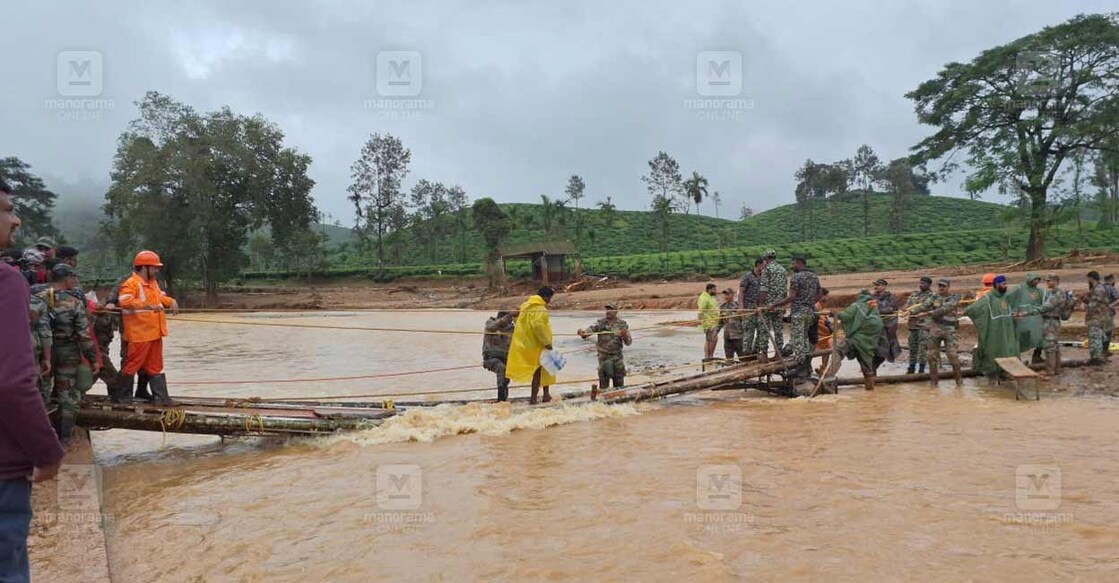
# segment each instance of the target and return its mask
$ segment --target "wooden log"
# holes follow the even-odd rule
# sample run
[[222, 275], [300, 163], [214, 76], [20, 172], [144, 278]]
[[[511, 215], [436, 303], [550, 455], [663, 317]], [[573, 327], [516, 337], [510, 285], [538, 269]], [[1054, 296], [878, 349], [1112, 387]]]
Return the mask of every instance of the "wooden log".
[[202, 414], [185, 410], [180, 417], [161, 412], [94, 407], [83, 407], [79, 412], [77, 421], [82, 427], [111, 428], [180, 433], [219, 435], [309, 434], [331, 433], [336, 431], [365, 429], [380, 424], [384, 418], [347, 418], [335, 419], [283, 417], [246, 414]]
[[[876, 377], [876, 384], [888, 383], [901, 383], [925, 381], [930, 379], [930, 375], [925, 373], [908, 374], [881, 376]], [[860, 386], [864, 384], [864, 378], [860, 377], [841, 377], [837, 379], [837, 386]], [[1088, 361], [1084, 359], [1062, 360], [1062, 368], [1074, 368], [1088, 365]], [[961, 375], [966, 378], [982, 376], [982, 373], [970, 368], [961, 370]], [[1044, 370], [1044, 363], [1026, 365], [1031, 369], [1038, 370]]]

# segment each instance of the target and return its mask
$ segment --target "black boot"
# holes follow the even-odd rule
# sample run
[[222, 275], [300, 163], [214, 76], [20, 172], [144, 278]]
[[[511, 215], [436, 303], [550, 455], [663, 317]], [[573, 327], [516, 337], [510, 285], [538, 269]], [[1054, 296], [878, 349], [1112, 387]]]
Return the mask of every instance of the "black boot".
[[149, 378], [149, 384], [152, 394], [153, 402], [163, 404], [167, 404], [171, 403], [167, 387], [166, 378], [164, 374], [160, 373]]
[[924, 374], [926, 370], [926, 365], [924, 364], [919, 364], [918, 367], [918, 374]]
[[146, 372], [141, 370], [137, 376], [137, 385], [134, 398], [138, 400], [144, 400], [148, 401], [152, 400], [152, 394], [150, 393], [148, 388], [150, 379]]
[[906, 374], [914, 374], [916, 367], [915, 363], [910, 363], [907, 368]]
[[135, 377], [131, 375], [126, 375], [122, 373], [119, 376], [117, 385], [111, 389], [109, 397], [112, 403], [127, 403], [131, 402]]
[[498, 385], [498, 396], [497, 398], [498, 402], [504, 402], [508, 400], [509, 386], [509, 382], [507, 379]]
[[75, 417], [72, 412], [62, 411], [61, 410], [57, 430], [59, 439], [63, 445], [67, 444], [71, 436], [75, 423]]

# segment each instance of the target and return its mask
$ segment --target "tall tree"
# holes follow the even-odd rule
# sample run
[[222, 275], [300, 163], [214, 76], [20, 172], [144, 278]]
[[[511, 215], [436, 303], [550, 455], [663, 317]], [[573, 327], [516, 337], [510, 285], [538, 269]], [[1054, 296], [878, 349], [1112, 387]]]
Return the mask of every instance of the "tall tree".
[[658, 196], [668, 201], [672, 207], [676, 207], [676, 198], [682, 187], [682, 180], [678, 163], [664, 151], [660, 151], [653, 159], [648, 162], [649, 171], [647, 175], [642, 176], [642, 180], [645, 184], [648, 192], [655, 202]]
[[616, 213], [616, 206], [612, 201], [612, 197], [608, 196], [605, 200], [597, 203], [597, 206], [600, 208], [604, 225], [608, 228], [612, 227], [613, 225]]
[[402, 197], [400, 189], [401, 182], [408, 174], [411, 157], [410, 150], [404, 147], [400, 139], [390, 134], [373, 133], [363, 147], [359, 157], [351, 166], [351, 185], [347, 188], [349, 200], [354, 203], [356, 214], [356, 229], [365, 240], [371, 230], [375, 232], [377, 239], [376, 253], [379, 265], [384, 263], [383, 241], [391, 214]]
[[904, 222], [908, 209], [909, 197], [915, 194], [928, 194], [928, 183], [933, 179], [925, 172], [923, 167], [914, 167], [909, 158], [902, 157], [891, 161], [883, 167], [875, 178], [885, 191], [891, 194], [891, 205], [889, 219], [891, 232], [896, 234], [904, 232]]
[[416, 234], [422, 245], [427, 246], [431, 263], [438, 263], [439, 246], [443, 238], [443, 230], [445, 219], [450, 210], [447, 187], [441, 183], [421, 179], [414, 185], [410, 195], [411, 206], [416, 209], [413, 219]]
[[104, 226], [121, 255], [129, 256], [141, 247], [159, 251], [165, 265], [164, 275], [173, 289], [178, 278], [198, 278], [204, 283], [208, 303], [215, 301], [218, 283], [235, 275], [247, 259], [243, 252], [249, 233], [267, 224], [275, 247], [287, 250], [297, 247], [320, 216], [309, 194], [314, 183], [306, 174], [311, 158], [283, 145], [283, 132], [261, 116], [247, 117], [234, 114], [227, 108], [204, 114], [159, 93], [149, 92], [138, 104], [140, 115], [120, 137], [104, 209], [108, 218]]
[[851, 164], [853, 182], [862, 189], [863, 215], [863, 237], [869, 237], [869, 198], [874, 183], [883, 171], [880, 159], [873, 151], [869, 145], [864, 144], [859, 147]]
[[661, 252], [667, 252], [669, 247], [670, 232], [669, 228], [670, 224], [670, 217], [673, 211], [674, 205], [672, 200], [666, 196], [658, 194], [653, 197], [652, 208], [658, 224], [660, 248]]
[[[996, 185], [1002, 193], [1024, 192], [1029, 206], [1029, 238], [1025, 255], [1029, 261], [1044, 256], [1050, 187], [1064, 162], [1076, 152], [1099, 150], [1119, 133], [1119, 41], [1119, 14], [1080, 15], [1066, 22], [985, 51], [968, 64], [952, 63], [906, 96], [914, 102], [919, 122], [939, 128], [913, 148], [919, 161], [950, 159], [956, 152], [966, 152], [966, 163], [971, 171], [964, 184], [968, 192], [978, 193]], [[940, 173], [952, 172], [957, 166], [947, 162]]]
[[740, 208], [739, 215], [740, 220], [744, 221], [750, 218], [755, 214], [752, 208], [743, 203], [742, 207]]
[[20, 232], [22, 237], [30, 242], [41, 236], [57, 236], [58, 232], [52, 221], [52, 212], [58, 196], [47, 188], [41, 178], [30, 172], [30, 166], [16, 157], [0, 158], [0, 177], [10, 184], [13, 190], [13, 201], [16, 212], [21, 220]]
[[706, 196], [707, 192], [708, 180], [693, 170], [693, 174], [687, 180], [683, 182], [683, 189], [686, 195], [684, 203], [686, 206], [690, 202], [694, 202], [696, 206], [697, 216], [699, 213], [699, 205]]
[[721, 203], [721, 197], [719, 191], [714, 191], [710, 197], [713, 203], [715, 210], [715, 218], [719, 218], [719, 210]]
[[579, 204], [585, 195], [585, 184], [582, 178], [577, 175], [572, 175], [569, 179], [565, 192], [568, 198], [574, 205], [576, 249], [580, 248], [582, 229]]
[[459, 262], [466, 263], [467, 245], [467, 241], [466, 237], [470, 221], [469, 212], [469, 198], [460, 185], [454, 185], [447, 189], [447, 197], [448, 209], [451, 214], [453, 224], [457, 232], [459, 243]]
[[475, 228], [481, 235], [485, 250], [485, 263], [490, 288], [496, 287], [500, 279], [500, 271], [497, 266], [500, 245], [511, 229], [510, 222], [499, 206], [490, 198], [480, 198], [473, 203], [472, 210], [473, 223]]
[[1119, 222], [1119, 139], [1114, 149], [1103, 151], [1095, 157], [1092, 183], [1097, 189], [1094, 205], [1100, 214], [1098, 228], [1107, 229]]

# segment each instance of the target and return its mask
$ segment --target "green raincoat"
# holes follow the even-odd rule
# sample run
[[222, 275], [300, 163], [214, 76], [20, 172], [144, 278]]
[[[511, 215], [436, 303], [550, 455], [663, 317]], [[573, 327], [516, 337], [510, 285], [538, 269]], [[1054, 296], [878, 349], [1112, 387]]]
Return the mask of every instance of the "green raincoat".
[[851, 357], [853, 352], [855, 357], [861, 362], [869, 366], [874, 367], [876, 363], [876, 355], [884, 324], [876, 308], [872, 308], [868, 303], [872, 298], [870, 294], [864, 291], [856, 298], [855, 302], [837, 315], [842, 325], [849, 352], [844, 356]]
[[[1028, 282], [1041, 278], [1037, 273], [1031, 273], [1027, 275], [1026, 282], [1019, 285], [1005, 295], [1012, 310], [1021, 311], [1039, 307], [1043, 304], [1044, 292], [1037, 286], [1029, 286]], [[1043, 317], [1039, 314], [1035, 315], [1022, 317], [1015, 322], [1015, 330], [1019, 345], [1019, 352], [1042, 348], [1043, 344], [1042, 331]]]
[[1016, 335], [1012, 309], [1007, 299], [1008, 293], [1004, 294], [995, 289], [965, 309], [965, 313], [972, 321], [978, 331], [978, 349], [972, 369], [984, 374], [990, 374], [1000, 370], [994, 359], [1012, 356], [1017, 357], [1020, 353], [1018, 339]]

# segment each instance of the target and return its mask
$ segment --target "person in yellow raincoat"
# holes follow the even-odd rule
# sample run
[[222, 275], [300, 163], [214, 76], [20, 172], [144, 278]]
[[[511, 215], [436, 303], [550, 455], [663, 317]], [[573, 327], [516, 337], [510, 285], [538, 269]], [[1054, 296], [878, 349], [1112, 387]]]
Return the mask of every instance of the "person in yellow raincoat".
[[506, 365], [506, 377], [514, 381], [522, 383], [531, 380], [531, 404], [537, 403], [539, 388], [543, 385], [543, 402], [551, 401], [549, 390], [550, 385], [555, 383], [555, 377], [540, 366], [540, 356], [543, 351], [552, 349], [552, 332], [549, 321], [547, 306], [554, 295], [554, 289], [546, 286], [540, 288], [537, 293], [521, 304], [512, 337]]

